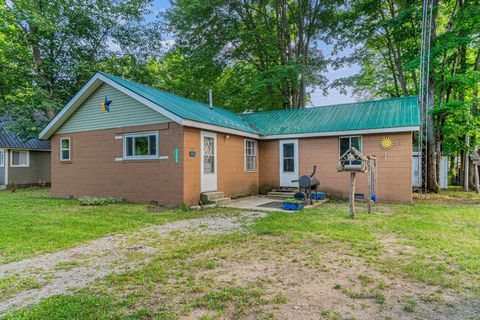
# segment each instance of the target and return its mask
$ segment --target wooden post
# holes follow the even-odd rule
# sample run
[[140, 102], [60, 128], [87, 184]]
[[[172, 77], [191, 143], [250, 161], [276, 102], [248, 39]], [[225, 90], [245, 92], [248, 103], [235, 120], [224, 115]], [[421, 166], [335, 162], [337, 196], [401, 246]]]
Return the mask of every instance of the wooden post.
[[367, 202], [368, 200], [368, 213], [372, 213], [372, 189], [373, 169], [373, 160], [369, 159], [368, 162], [369, 166], [368, 164], [367, 182], [368, 194]]
[[474, 166], [474, 171], [475, 185], [477, 193], [480, 193], [480, 185], [479, 170], [479, 166], [477, 165]]
[[350, 193], [349, 197], [350, 207], [350, 218], [354, 219], [355, 217], [355, 182], [356, 174], [355, 172], [351, 172], [350, 175], [350, 188], [349, 193]]

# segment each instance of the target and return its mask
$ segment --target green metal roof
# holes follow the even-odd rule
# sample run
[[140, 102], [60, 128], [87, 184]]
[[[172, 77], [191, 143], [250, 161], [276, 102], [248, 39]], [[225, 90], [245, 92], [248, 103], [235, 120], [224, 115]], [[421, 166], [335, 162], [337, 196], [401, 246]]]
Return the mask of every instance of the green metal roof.
[[250, 113], [239, 115], [225, 109], [217, 107], [210, 109], [208, 104], [198, 102], [157, 89], [105, 73], [99, 72], [104, 76], [167, 110], [181, 118], [262, 135], [273, 135], [344, 131], [419, 126], [418, 97], [406, 97], [335, 105], [300, 109], [293, 109]]
[[244, 119], [258, 129], [260, 134], [265, 135], [294, 134], [305, 133], [342, 131], [401, 127], [419, 126], [419, 122], [418, 97], [404, 97], [398, 98], [334, 105], [329, 106], [300, 109], [293, 109], [272, 111], [251, 113], [242, 115]]
[[131, 81], [120, 78], [100, 71], [99, 73], [122, 86], [132, 91], [146, 99], [162, 107], [172, 113], [184, 119], [220, 126], [257, 134], [258, 132], [252, 128], [245, 122], [241, 116], [225, 109], [215, 107], [211, 110], [208, 104], [198, 102], [157, 89]]

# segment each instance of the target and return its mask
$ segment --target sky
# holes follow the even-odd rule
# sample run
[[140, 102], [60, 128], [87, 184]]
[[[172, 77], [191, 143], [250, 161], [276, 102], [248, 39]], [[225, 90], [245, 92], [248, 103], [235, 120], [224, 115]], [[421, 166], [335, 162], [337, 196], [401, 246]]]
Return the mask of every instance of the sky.
[[[313, 106], [319, 106], [352, 102], [356, 99], [350, 95], [343, 95], [337, 90], [329, 89], [327, 97], [319, 90], [313, 90], [309, 88], [311, 96], [311, 101]], [[331, 68], [324, 74], [330, 82], [338, 78], [354, 75], [359, 72], [359, 65], [354, 65], [336, 70], [332, 70]], [[147, 21], [155, 19], [157, 14], [164, 11], [170, 7], [170, 3], [169, 0], [154, 0], [150, 15], [146, 17]], [[331, 46], [321, 43], [323, 44], [318, 44], [326, 57], [330, 56]], [[348, 55], [348, 52], [343, 53]], [[167, 41], [172, 39], [167, 39]]]

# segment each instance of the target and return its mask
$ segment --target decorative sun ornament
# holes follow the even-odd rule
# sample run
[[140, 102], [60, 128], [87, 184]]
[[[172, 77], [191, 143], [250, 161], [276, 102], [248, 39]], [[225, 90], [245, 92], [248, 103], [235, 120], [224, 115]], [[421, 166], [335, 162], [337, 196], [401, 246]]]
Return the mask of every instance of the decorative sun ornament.
[[389, 150], [393, 147], [394, 143], [393, 139], [390, 137], [383, 137], [380, 142], [380, 147], [384, 150]]

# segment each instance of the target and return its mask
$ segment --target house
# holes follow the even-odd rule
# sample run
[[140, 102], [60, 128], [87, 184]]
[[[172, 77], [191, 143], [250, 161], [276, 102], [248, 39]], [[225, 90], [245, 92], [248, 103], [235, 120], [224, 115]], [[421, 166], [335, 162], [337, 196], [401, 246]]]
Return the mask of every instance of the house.
[[[365, 154], [374, 154], [378, 157], [376, 194], [380, 201], [410, 202], [412, 198], [412, 134], [419, 129], [419, 115], [416, 97], [381, 100], [312, 108], [236, 114], [224, 109], [197, 102], [99, 71], [71, 100], [40, 134], [40, 139], [52, 139], [52, 195], [56, 197], [115, 196], [138, 202], [156, 201], [162, 204], [197, 204], [203, 192], [220, 191], [228, 197], [245, 196], [267, 191], [276, 187], [291, 187], [297, 185], [291, 181], [300, 175], [310, 173], [314, 164], [318, 166], [317, 173], [321, 191], [343, 197], [348, 195], [348, 174], [337, 172], [338, 158], [348, 148], [355, 146]], [[366, 193], [366, 176], [360, 174], [357, 180], [357, 193]], [[385, 138], [394, 145], [381, 146]]]
[[14, 133], [8, 131], [4, 125], [0, 122], [0, 189], [4, 188], [8, 185], [24, 186], [41, 185], [48, 185], [50, 182], [50, 142], [46, 141], [41, 141], [37, 139], [32, 139], [28, 141], [24, 141]]

